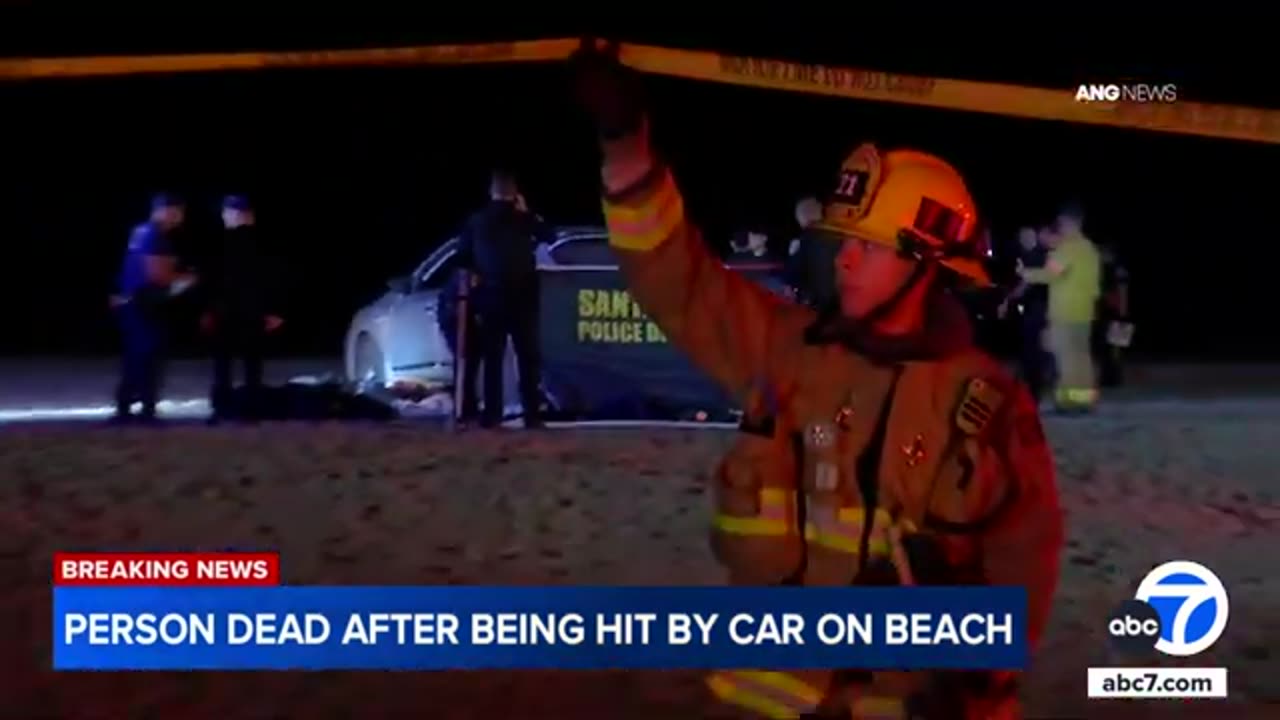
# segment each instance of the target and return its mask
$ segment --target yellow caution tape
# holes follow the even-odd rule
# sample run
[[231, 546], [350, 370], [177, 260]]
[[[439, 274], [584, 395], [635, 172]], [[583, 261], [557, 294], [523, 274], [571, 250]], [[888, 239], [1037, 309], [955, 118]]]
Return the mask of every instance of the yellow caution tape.
[[640, 71], [729, 84], [1005, 115], [1280, 144], [1280, 111], [1177, 100], [1169, 103], [1104, 102], [1077, 102], [1076, 88], [1046, 89], [994, 83], [913, 76], [885, 72], [638, 45], [625, 44], [620, 47], [621, 61]]
[[223, 53], [147, 56], [115, 56], [6, 59], [0, 60], [0, 79], [35, 79], [142, 74], [250, 70], [277, 68], [293, 68], [416, 65], [446, 65], [517, 62], [558, 61], [566, 58], [580, 45], [577, 39], [553, 39], [549, 40], [394, 48], [318, 51]]
[[[877, 71], [622, 43], [619, 53], [623, 62], [640, 71], [700, 80], [763, 88], [1012, 116], [1280, 144], [1280, 111], [1178, 100], [1173, 102], [1077, 102], [1074, 88], [1048, 89], [1004, 84], [906, 75]], [[213, 53], [183, 55], [0, 59], [0, 79], [36, 79], [134, 74], [248, 70], [274, 68], [442, 65], [565, 60], [580, 44], [576, 38], [494, 43], [302, 52]]]

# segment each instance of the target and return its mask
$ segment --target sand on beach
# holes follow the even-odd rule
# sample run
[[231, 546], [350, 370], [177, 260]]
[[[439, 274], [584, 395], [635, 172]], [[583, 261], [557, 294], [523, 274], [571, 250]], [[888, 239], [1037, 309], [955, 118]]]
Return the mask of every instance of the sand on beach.
[[[420, 424], [286, 423], [244, 427], [181, 425], [156, 430], [64, 423], [6, 426], [0, 436], [0, 636], [6, 640], [3, 704], [13, 717], [104, 718], [430, 717], [435, 718], [694, 718], [702, 716], [698, 673], [612, 672], [56, 674], [49, 671], [51, 555], [55, 550], [274, 547], [283, 552], [286, 582], [348, 584], [717, 584], [723, 580], [706, 547], [708, 471], [732, 440], [732, 433], [708, 430], [561, 430], [538, 434], [473, 432], [455, 436]], [[1152, 566], [1171, 559], [1195, 559], [1216, 570], [1231, 592], [1231, 621], [1223, 640], [1195, 663], [1230, 667], [1231, 717], [1263, 716], [1280, 700], [1275, 653], [1280, 644], [1280, 589], [1275, 552], [1280, 535], [1280, 508], [1275, 483], [1280, 406], [1262, 401], [1221, 405], [1135, 405], [1089, 419], [1049, 419], [1070, 537], [1051, 631], [1025, 689], [1030, 717], [1227, 717], [1222, 703], [1097, 702], [1085, 700], [1085, 668], [1108, 660], [1103, 621]]]

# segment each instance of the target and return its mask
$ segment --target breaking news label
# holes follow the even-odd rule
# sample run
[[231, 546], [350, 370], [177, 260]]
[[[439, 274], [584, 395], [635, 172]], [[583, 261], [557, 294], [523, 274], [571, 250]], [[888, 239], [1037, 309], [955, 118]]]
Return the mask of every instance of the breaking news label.
[[[1133, 599], [1121, 603], [1108, 620], [1107, 631], [1114, 649], [1121, 655], [1146, 659], [1155, 654], [1181, 658], [1193, 657], [1209, 649], [1220, 639], [1226, 628], [1229, 615], [1229, 599], [1224, 585], [1212, 571], [1199, 563], [1179, 560], [1164, 563], [1148, 573], [1140, 583]], [[1147, 667], [1116, 666], [1088, 668], [1088, 698], [1172, 699], [1228, 697], [1228, 672], [1226, 667]]]
[[268, 553], [129, 554], [63, 553], [55, 557], [52, 630], [54, 670], [601, 669], [698, 669], [748, 667], [784, 670], [841, 667], [876, 669], [1024, 669], [1028, 661], [1025, 590], [1018, 588], [894, 587], [887, 588], [705, 587], [332, 587], [280, 585], [279, 557]]

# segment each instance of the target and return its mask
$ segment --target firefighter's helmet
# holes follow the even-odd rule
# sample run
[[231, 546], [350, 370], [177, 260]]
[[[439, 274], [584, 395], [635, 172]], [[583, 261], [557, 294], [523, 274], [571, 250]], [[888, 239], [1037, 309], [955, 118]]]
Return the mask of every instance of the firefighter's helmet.
[[949, 164], [937, 157], [914, 150], [894, 150], [882, 153], [868, 143], [856, 149], [843, 163], [837, 188], [826, 205], [821, 227], [840, 236], [856, 238], [889, 246], [920, 261], [933, 261], [980, 285], [990, 285], [990, 280], [984, 265], [988, 248], [982, 247], [975, 204], [961, 175]]

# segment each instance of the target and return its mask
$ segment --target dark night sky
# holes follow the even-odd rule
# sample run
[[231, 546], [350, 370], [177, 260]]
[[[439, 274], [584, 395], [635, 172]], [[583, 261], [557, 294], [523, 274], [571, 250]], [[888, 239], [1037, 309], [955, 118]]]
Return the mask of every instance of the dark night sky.
[[[129, 228], [145, 215], [147, 193], [158, 187], [176, 187], [192, 199], [193, 243], [215, 228], [217, 199], [223, 190], [245, 188], [257, 195], [262, 218], [295, 275], [289, 351], [337, 352], [350, 313], [379, 292], [385, 279], [412, 266], [483, 198], [485, 167], [492, 157], [515, 157], [531, 203], [555, 222], [598, 221], [592, 139], [569, 104], [561, 68], [509, 66], [480, 68], [300, 71], [52, 81], [0, 85], [7, 134], [0, 205], [9, 278], [0, 287], [6, 330], [0, 334], [0, 353], [109, 352], [114, 342], [104, 300]], [[748, 224], [768, 224], [784, 235], [796, 194], [822, 188], [845, 152], [866, 138], [884, 145], [914, 145], [949, 157], [967, 174], [984, 210], [1005, 237], [1021, 222], [1043, 220], [1066, 194], [1083, 198], [1090, 211], [1090, 235], [1118, 245], [1134, 276], [1134, 299], [1143, 350], [1159, 356], [1280, 359], [1280, 341], [1253, 298], [1275, 278], [1274, 176], [1280, 149], [1268, 146], [876, 104], [654, 78], [648, 81], [660, 145], [673, 162], [695, 215], [717, 236]], [[1193, 99], [1277, 106], [1259, 40], [1202, 29], [1197, 36], [1161, 34], [1158, 48], [1116, 31], [1092, 38], [1055, 36], [1038, 26], [1014, 35], [944, 32], [943, 23], [892, 37], [824, 37], [742, 31], [726, 43], [723, 32], [629, 33], [629, 38], [899, 71], [1066, 87], [1123, 76], [1169, 78]], [[145, 38], [71, 32], [49, 35], [12, 21], [0, 33], [7, 55], [278, 46], [311, 47], [572, 34], [588, 28], [578, 26], [469, 29], [434, 33], [222, 33], [216, 43], [177, 32]], [[1225, 37], [1236, 38], [1227, 54], [1205, 47]], [[902, 27], [866, 17], [863, 26]]]

